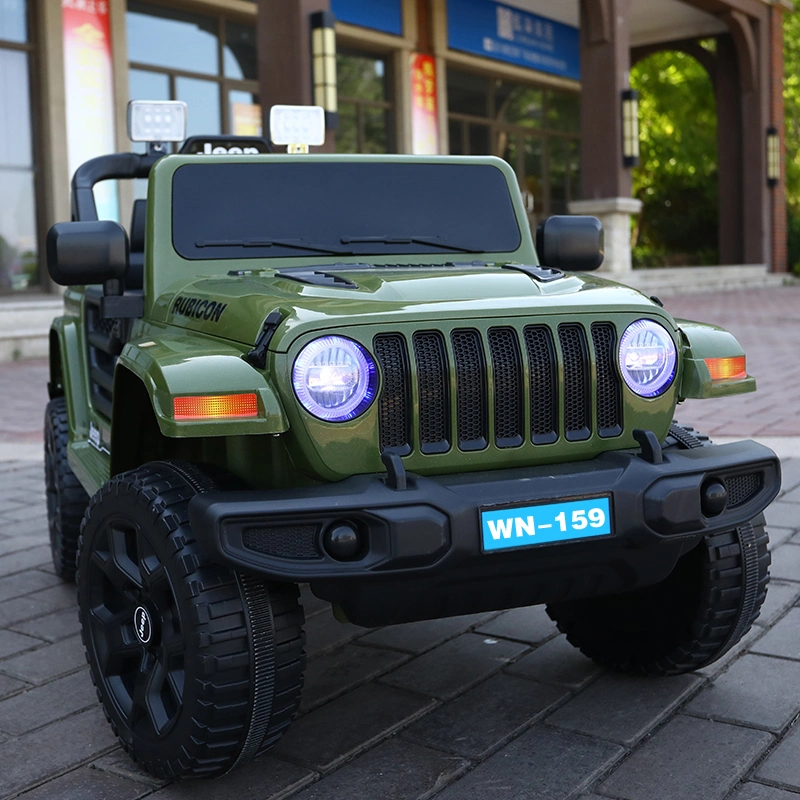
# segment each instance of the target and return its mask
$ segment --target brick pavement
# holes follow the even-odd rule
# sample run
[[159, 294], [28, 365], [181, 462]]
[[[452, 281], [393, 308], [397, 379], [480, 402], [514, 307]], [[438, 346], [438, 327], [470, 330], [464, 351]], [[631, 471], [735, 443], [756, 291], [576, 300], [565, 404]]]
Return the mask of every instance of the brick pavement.
[[[324, 605], [305, 592], [309, 661], [301, 714], [275, 752], [229, 776], [210, 783], [163, 785], [138, 770], [118, 748], [92, 693], [79, 637], [73, 588], [60, 584], [49, 564], [40, 460], [38, 454], [47, 367], [40, 361], [0, 366], [0, 407], [6, 413], [0, 436], [7, 458], [17, 450], [31, 460], [0, 461], [0, 798], [101, 798], [115, 800], [187, 798], [385, 800], [434, 797], [453, 800], [522, 798], [604, 800], [783, 800], [800, 796], [800, 735], [793, 724], [800, 715], [800, 459], [785, 459], [783, 495], [767, 512], [773, 547], [773, 580], [762, 616], [740, 646], [718, 663], [691, 676], [653, 680], [623, 677], [602, 671], [567, 644], [540, 607], [372, 630], [336, 623]], [[718, 322], [736, 333], [748, 351], [750, 371], [760, 379], [760, 394], [690, 406], [679, 416], [714, 434], [792, 436], [800, 434], [791, 338], [798, 342], [800, 288], [753, 292], [668, 298], [667, 307], [675, 314]]]

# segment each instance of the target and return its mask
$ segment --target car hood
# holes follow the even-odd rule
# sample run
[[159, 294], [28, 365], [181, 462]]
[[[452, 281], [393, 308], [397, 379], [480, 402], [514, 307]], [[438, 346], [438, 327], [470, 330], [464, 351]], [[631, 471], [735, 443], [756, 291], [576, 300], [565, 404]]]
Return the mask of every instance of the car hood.
[[172, 325], [217, 336], [248, 345], [255, 343], [266, 317], [277, 310], [283, 319], [269, 349], [284, 353], [294, 340], [305, 333], [344, 327], [430, 320], [527, 317], [569, 313], [605, 314], [636, 309], [667, 318], [656, 305], [639, 292], [593, 274], [570, 274], [544, 282], [525, 272], [498, 266], [457, 265], [392, 267], [359, 265], [349, 268], [309, 267], [305, 274], [289, 269], [282, 274], [272, 271], [242, 271], [223, 277], [203, 278], [165, 294], [156, 302], [155, 316]]

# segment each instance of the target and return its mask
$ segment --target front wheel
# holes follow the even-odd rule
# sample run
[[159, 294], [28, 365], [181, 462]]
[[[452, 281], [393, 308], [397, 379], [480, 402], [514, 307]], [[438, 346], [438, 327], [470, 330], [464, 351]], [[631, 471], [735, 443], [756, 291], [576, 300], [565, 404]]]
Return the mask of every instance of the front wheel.
[[197, 467], [179, 462], [155, 462], [112, 478], [93, 498], [84, 519], [78, 559], [78, 595], [84, 642], [93, 680], [107, 716], [124, 749], [146, 770], [158, 778], [214, 777], [248, 761], [271, 748], [286, 731], [299, 703], [304, 669], [303, 614], [295, 584], [268, 583], [236, 573], [207, 559], [198, 549], [188, 521], [188, 503], [195, 494], [215, 488], [214, 482]]
[[761, 515], [750, 523], [733, 530], [705, 537], [688, 553], [681, 557], [672, 573], [661, 583], [628, 593], [548, 605], [547, 612], [570, 642], [588, 657], [609, 668], [626, 673], [650, 675], [675, 675], [699, 669], [715, 661], [742, 639], [758, 616], [766, 594], [769, 572], [768, 536]]

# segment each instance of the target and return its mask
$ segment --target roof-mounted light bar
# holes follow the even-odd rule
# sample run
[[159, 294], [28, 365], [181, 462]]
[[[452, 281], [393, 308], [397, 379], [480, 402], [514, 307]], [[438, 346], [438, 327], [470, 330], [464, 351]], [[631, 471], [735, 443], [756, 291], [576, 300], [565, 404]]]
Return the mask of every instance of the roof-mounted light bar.
[[323, 108], [318, 106], [304, 106], [276, 105], [270, 109], [270, 133], [272, 142], [276, 145], [285, 145], [289, 153], [307, 153], [310, 146], [322, 146], [325, 141], [325, 113]]
[[161, 143], [166, 142], [181, 142], [186, 138], [187, 118], [187, 104], [180, 101], [132, 101], [128, 103], [127, 116], [128, 137], [135, 142]]

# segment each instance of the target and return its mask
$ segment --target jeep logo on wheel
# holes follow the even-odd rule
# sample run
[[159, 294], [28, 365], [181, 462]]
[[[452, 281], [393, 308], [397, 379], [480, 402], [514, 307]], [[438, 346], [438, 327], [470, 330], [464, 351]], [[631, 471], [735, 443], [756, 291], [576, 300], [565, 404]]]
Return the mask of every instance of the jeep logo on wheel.
[[149, 613], [145, 608], [140, 606], [135, 609], [134, 616], [134, 626], [137, 637], [144, 644], [148, 644], [152, 637], [152, 625]]

